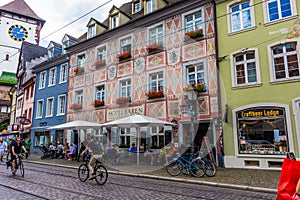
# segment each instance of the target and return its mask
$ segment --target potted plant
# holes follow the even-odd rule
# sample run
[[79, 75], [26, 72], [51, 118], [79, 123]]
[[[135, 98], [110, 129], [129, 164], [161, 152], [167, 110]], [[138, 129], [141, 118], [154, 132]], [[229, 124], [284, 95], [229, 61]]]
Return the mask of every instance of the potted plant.
[[73, 110], [77, 110], [82, 109], [82, 104], [76, 103], [72, 104], [68, 107]]
[[84, 72], [84, 68], [80, 66], [75, 67], [73, 68], [73, 72], [77, 74], [78, 73]]
[[185, 88], [182, 88], [186, 91], [189, 90], [193, 90], [192, 89], [198, 92], [206, 92], [207, 89], [205, 83], [199, 82], [198, 82], [194, 84], [190, 84], [183, 87]]
[[131, 52], [129, 51], [124, 52], [117, 55], [119, 56], [117, 56], [119, 60], [119, 62], [125, 60], [126, 60], [130, 58], [131, 58]]
[[156, 51], [158, 51], [163, 49], [163, 43], [161, 42], [156, 42], [154, 43], [153, 43], [149, 45], [146, 47], [149, 54], [150, 53]]
[[191, 31], [190, 32], [186, 32], [185, 35], [184, 39], [187, 41], [191, 39], [196, 39], [202, 37], [203, 37], [203, 30], [201, 29], [197, 30]]
[[121, 98], [117, 98], [116, 103], [121, 105], [124, 104], [130, 103], [131, 99], [130, 97], [119, 97]]
[[101, 60], [97, 60], [97, 61], [93, 63], [93, 67], [94, 65], [96, 68], [101, 67], [106, 65], [106, 60], [104, 59], [99, 59]]
[[94, 100], [94, 106], [97, 107], [104, 106], [104, 101], [102, 100]]
[[164, 97], [163, 89], [159, 89], [161, 90], [150, 90], [147, 94], [146, 92], [146, 96], [149, 98], [147, 99], [150, 99], [162, 97]]

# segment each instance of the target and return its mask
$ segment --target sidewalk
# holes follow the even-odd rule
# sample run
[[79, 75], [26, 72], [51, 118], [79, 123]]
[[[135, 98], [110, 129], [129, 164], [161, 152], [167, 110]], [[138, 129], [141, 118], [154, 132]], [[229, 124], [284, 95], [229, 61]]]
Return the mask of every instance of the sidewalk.
[[[182, 174], [176, 177], [168, 175], [163, 166], [154, 166], [142, 165], [138, 166], [134, 165], [108, 165], [109, 172], [116, 174], [149, 178], [185, 182], [209, 185], [224, 187], [236, 188], [250, 190], [277, 193], [277, 185], [279, 180], [280, 174], [279, 170], [240, 169], [222, 168], [218, 168], [217, 172], [215, 177], [209, 177], [205, 176], [201, 178], [190, 177]], [[66, 167], [77, 169], [82, 162], [72, 161], [68, 161], [61, 159], [47, 159], [41, 160], [41, 154], [33, 153], [28, 160], [25, 160], [25, 162], [30, 162], [34, 163], [50, 165]]]

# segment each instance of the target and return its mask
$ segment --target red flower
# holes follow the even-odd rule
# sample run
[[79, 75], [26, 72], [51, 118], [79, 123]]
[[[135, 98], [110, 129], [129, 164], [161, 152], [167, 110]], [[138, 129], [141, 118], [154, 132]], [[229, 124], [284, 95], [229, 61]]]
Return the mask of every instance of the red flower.
[[149, 99], [154, 98], [163, 97], [164, 95], [163, 90], [161, 89], [159, 90], [150, 90], [147, 94], [146, 92], [146, 97], [147, 95]]
[[118, 56], [118, 59], [123, 60], [131, 57], [131, 52], [129, 51], [125, 51], [127, 52], [124, 52], [120, 54], [118, 54], [117, 58]]
[[153, 43], [147, 46], [147, 51], [150, 52], [156, 50], [164, 48], [163, 47], [163, 43], [161, 42], [157, 42]]

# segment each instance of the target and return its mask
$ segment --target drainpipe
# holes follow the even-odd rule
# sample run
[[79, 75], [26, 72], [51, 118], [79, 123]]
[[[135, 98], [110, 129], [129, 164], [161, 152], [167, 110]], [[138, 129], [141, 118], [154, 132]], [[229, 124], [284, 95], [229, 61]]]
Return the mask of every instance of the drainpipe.
[[217, 25], [216, 4], [216, 0], [212, 0], [213, 4], [214, 26], [215, 41], [215, 45], [216, 53], [215, 51], [216, 59], [217, 77], [217, 89], [218, 101], [217, 99], [218, 105], [218, 120], [217, 120], [219, 131], [219, 145], [216, 145], [216, 158], [218, 161], [218, 147], [220, 147], [220, 152], [222, 155], [224, 151], [223, 146], [223, 141], [222, 122], [222, 103], [221, 98], [220, 75], [219, 64], [218, 41], [218, 32]]

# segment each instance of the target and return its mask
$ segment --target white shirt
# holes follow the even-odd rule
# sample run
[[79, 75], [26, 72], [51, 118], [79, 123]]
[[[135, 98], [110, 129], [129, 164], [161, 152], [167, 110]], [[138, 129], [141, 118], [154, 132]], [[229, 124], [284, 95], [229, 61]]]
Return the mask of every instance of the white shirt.
[[4, 151], [7, 150], [7, 146], [6, 142], [2, 141], [4, 142], [0, 142], [0, 151]]

